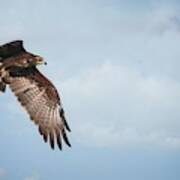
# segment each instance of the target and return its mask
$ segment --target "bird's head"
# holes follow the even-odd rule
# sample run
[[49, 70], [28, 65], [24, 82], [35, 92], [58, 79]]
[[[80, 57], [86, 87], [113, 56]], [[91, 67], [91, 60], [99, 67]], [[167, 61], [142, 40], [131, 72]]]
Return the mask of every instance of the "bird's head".
[[44, 60], [41, 56], [28, 54], [28, 56], [23, 57], [25, 58], [20, 59], [20, 61], [16, 61], [16, 66], [21, 67], [28, 67], [35, 66], [43, 64], [45, 65], [48, 63], [45, 61]]
[[36, 66], [37, 65], [41, 65], [42, 64], [47, 65], [47, 62], [45, 61], [44, 60], [41, 56], [35, 56], [30, 63], [33, 63], [31, 64]]

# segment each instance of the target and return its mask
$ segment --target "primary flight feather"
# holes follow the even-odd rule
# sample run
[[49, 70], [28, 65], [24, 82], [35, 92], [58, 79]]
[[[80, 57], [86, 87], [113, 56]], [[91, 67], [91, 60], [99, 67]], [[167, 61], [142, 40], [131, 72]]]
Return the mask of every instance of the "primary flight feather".
[[14, 41], [1, 46], [0, 47], [0, 91], [5, 92], [7, 84], [17, 97], [20, 103], [24, 106], [28, 113], [31, 119], [38, 125], [40, 134], [43, 136], [45, 142], [49, 142], [53, 150], [56, 143], [61, 151], [62, 148], [62, 138], [68, 146], [72, 146], [71, 145], [68, 139], [66, 131], [70, 131], [69, 126], [65, 118], [64, 112], [59, 95], [56, 89], [52, 83], [35, 67], [41, 64], [46, 64], [42, 57], [33, 54], [26, 51], [23, 46], [23, 41], [19, 40], [18, 41]]

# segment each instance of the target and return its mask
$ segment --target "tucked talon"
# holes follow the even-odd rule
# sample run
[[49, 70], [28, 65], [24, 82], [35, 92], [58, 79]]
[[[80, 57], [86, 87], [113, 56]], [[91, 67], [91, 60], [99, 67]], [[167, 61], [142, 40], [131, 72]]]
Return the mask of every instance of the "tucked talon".
[[5, 92], [6, 88], [6, 84], [2, 82], [0, 82], [0, 90], [1, 92]]

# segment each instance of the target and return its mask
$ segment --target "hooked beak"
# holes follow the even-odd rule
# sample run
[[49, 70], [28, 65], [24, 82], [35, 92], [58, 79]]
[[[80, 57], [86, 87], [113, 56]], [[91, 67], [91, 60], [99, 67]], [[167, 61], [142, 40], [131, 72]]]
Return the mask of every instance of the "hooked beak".
[[47, 62], [45, 61], [44, 60], [42, 57], [38, 56], [36, 56], [36, 63], [37, 65], [41, 65], [42, 64], [47, 65]]

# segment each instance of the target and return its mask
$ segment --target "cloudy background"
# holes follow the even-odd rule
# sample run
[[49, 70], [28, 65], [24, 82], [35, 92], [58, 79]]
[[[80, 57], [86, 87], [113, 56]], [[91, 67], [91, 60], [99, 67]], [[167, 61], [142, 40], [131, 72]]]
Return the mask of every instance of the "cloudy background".
[[36, 0], [27, 1], [21, 0], [1, 0], [0, 13], [0, 44], [16, 39], [23, 39], [28, 50], [44, 57], [48, 62], [48, 66], [40, 67], [40, 70], [52, 80], [61, 94], [67, 118], [72, 130], [70, 137], [73, 146], [70, 150], [65, 146], [63, 152], [53, 151], [44, 143], [33, 123], [28, 120], [28, 116], [9, 90], [4, 94], [0, 95], [1, 118], [0, 135], [0, 180], [44, 180], [57, 179], [70, 180], [75, 179], [84, 180], [107, 180], [111, 179], [116, 180], [180, 180], [180, 70], [180, 3], [175, 0], [150, 0], [142, 1], [130, 0], [126, 1], [108, 0], [59, 0], [50, 1]]

